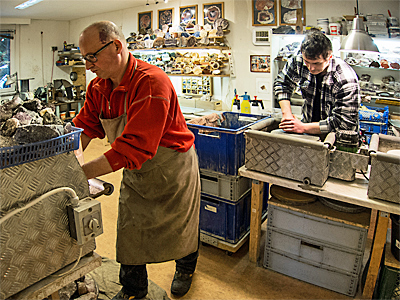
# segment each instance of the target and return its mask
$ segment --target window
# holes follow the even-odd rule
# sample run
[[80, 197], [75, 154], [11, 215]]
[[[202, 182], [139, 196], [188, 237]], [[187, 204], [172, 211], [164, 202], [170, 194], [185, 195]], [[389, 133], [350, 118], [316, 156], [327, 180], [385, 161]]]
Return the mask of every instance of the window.
[[14, 40], [15, 35], [15, 31], [14, 27], [7, 27], [1, 26], [0, 31], [0, 94], [9, 93], [15, 91], [15, 84], [10, 85], [6, 85], [7, 76], [14, 74], [14, 70], [15, 68], [13, 64], [15, 43]]

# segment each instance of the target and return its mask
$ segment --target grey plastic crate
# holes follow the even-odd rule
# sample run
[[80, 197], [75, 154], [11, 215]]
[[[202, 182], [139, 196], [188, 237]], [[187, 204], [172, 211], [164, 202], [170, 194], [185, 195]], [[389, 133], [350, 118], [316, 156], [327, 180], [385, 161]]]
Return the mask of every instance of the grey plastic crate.
[[370, 215], [370, 210], [357, 214], [350, 214], [337, 211], [325, 206], [319, 201], [305, 205], [296, 207], [292, 207], [284, 205], [280, 205], [270, 199], [268, 213], [268, 227], [278, 228], [295, 234], [308, 237], [314, 240], [317, 240], [327, 245], [337, 245], [344, 249], [351, 249], [359, 251], [364, 251], [367, 235], [367, 229], [369, 225]]
[[264, 267], [283, 274], [339, 293], [345, 294], [352, 297], [356, 295], [360, 275], [337, 271], [333, 269], [313, 264], [308, 261], [301, 259], [297, 259], [285, 253], [281, 253], [267, 248], [264, 257]]
[[293, 233], [277, 230], [268, 226], [265, 246], [267, 251], [270, 249], [275, 251], [288, 253], [294, 256], [298, 259], [303, 259], [311, 262], [325, 268], [329, 268], [341, 272], [348, 272], [357, 275], [359, 274], [361, 269], [364, 251], [346, 250], [336, 246], [331, 246], [304, 236], [297, 235], [291, 234]]
[[201, 188], [201, 192], [204, 194], [214, 196], [222, 199], [236, 202], [243, 196], [251, 189], [251, 179], [242, 176], [238, 176], [226, 175], [221, 173], [200, 169]]

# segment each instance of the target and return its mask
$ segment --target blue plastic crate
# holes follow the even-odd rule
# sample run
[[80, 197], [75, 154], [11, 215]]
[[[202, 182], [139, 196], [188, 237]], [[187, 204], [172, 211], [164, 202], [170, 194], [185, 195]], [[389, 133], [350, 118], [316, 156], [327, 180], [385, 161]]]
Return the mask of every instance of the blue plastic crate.
[[215, 127], [192, 124], [188, 123], [188, 128], [195, 134], [195, 145], [199, 159], [199, 167], [202, 169], [218, 172], [229, 175], [238, 175], [238, 169], [245, 163], [245, 142], [244, 131], [252, 125], [262, 120], [268, 119], [269, 117], [258, 115], [244, 114], [232, 112], [226, 112], [222, 114], [225, 118], [220, 127]]
[[378, 133], [387, 134], [388, 130], [388, 126], [389, 125], [380, 123], [366, 122], [360, 121], [360, 128], [366, 130], [366, 133], [371, 133], [369, 134]]
[[69, 133], [55, 138], [34, 143], [0, 148], [0, 169], [6, 168], [46, 158], [70, 151], [79, 149], [80, 135], [83, 129], [72, 127], [72, 131]]
[[[359, 120], [362, 121], [369, 121], [388, 124], [389, 114], [389, 108], [390, 107], [386, 106], [383, 108], [373, 107], [361, 104], [361, 106], [359, 110]], [[368, 110], [364, 110], [361, 108], [365, 107], [369, 109], [369, 112]]]
[[[238, 242], [249, 230], [250, 224], [251, 190], [239, 200], [234, 202], [218, 199], [218, 198], [202, 194], [201, 196], [200, 219], [200, 231], [219, 239], [233, 244]], [[268, 184], [265, 184], [263, 203], [263, 216], [266, 214], [268, 205]]]

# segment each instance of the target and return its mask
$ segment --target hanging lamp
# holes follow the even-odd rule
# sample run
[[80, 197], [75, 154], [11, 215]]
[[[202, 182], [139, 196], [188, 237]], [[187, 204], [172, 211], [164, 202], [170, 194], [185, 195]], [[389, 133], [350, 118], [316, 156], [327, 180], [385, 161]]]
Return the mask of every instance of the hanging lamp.
[[371, 37], [367, 33], [364, 28], [363, 18], [359, 16], [358, 0], [356, 2], [357, 6], [356, 11], [356, 15], [353, 21], [352, 28], [348, 36], [344, 38], [343, 42], [341, 44], [340, 51], [353, 52], [379, 52], [378, 48]]

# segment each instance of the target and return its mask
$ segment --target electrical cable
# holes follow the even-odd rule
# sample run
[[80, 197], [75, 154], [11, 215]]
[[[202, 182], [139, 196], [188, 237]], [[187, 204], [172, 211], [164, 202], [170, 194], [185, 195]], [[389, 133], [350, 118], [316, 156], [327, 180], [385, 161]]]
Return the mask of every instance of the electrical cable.
[[73, 271], [76, 267], [80, 261], [82, 257], [83, 247], [82, 245], [80, 248], [79, 256], [77, 260], [70, 270], [67, 271], [61, 274], [54, 274], [50, 276], [56, 277], [60, 277], [65, 275]]
[[72, 188], [66, 187], [60, 187], [62, 188], [57, 188], [46, 193], [40, 196], [23, 207], [14, 210], [4, 216], [0, 218], [0, 225], [13, 216], [33, 206], [44, 199], [55, 194], [59, 192], [65, 192], [69, 193], [71, 197], [70, 202], [71, 200], [71, 205], [76, 206], [78, 203], [79, 199], [76, 193]]
[[364, 177], [365, 179], [369, 181], [369, 179], [366, 175], [361, 169], [360, 172]]

